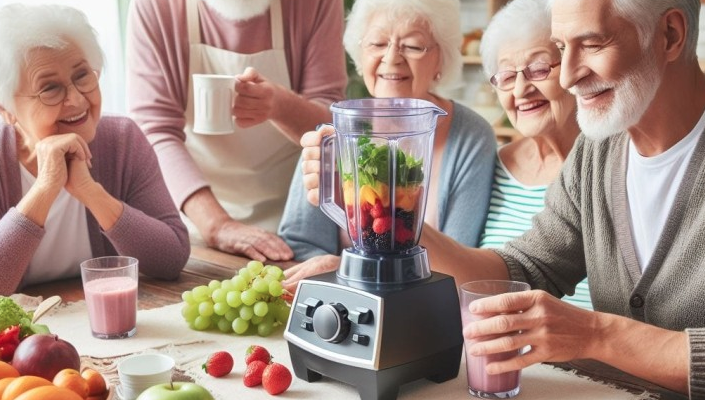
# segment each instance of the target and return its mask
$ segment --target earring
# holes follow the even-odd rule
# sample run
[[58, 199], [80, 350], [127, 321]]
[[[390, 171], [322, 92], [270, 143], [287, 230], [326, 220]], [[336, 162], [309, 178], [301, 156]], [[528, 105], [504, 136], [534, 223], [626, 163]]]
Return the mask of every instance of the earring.
[[434, 76], [434, 80], [436, 81], [440, 81], [441, 77], [441, 73], [439, 72]]

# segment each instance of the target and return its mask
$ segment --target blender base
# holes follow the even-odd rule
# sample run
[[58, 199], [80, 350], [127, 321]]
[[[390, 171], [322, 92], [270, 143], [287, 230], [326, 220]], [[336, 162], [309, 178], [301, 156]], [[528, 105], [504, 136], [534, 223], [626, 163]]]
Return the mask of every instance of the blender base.
[[[358, 390], [361, 400], [396, 400], [400, 385], [424, 378], [436, 383], [441, 383], [456, 378], [459, 371], [459, 365], [462, 352], [462, 344], [439, 353], [404, 364], [376, 371], [333, 362], [311, 353], [289, 342], [288, 346], [295, 375], [299, 378], [309, 382], [319, 381], [323, 375], [342, 382], [352, 385]], [[317, 371], [326, 371], [323, 374]]]

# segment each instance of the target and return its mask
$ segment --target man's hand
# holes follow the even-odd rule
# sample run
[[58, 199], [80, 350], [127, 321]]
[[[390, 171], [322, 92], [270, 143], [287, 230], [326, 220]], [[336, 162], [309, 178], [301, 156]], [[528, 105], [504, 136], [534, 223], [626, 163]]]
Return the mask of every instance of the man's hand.
[[236, 75], [235, 80], [235, 93], [232, 112], [236, 119], [237, 125], [242, 128], [248, 128], [259, 124], [272, 118], [275, 106], [277, 86], [269, 81], [252, 67], [248, 67], [242, 74]]
[[[533, 289], [532, 291], [499, 295], [474, 301], [470, 307], [472, 312], [486, 318], [466, 325], [463, 331], [465, 338], [474, 342], [470, 349], [470, 353], [477, 356], [518, 350], [530, 345], [530, 351], [506, 361], [492, 363], [487, 366], [487, 373], [495, 374], [522, 369], [533, 364], [543, 362], [559, 362], [582, 358], [590, 358], [593, 353], [591, 347], [600, 343], [597, 325], [597, 313], [578, 308], [560, 300], [543, 291]], [[491, 335], [500, 335], [489, 340], [485, 339]]]
[[230, 253], [243, 255], [251, 259], [261, 261], [271, 260], [278, 261], [290, 260], [293, 256], [293, 252], [285, 242], [276, 235], [258, 227], [243, 224], [232, 219], [228, 219], [219, 225], [211, 238], [206, 238], [207, 244], [222, 251]]
[[312, 258], [306, 261], [287, 269], [284, 271], [285, 279], [283, 283], [284, 288], [292, 293], [294, 293], [300, 280], [311, 276], [328, 272], [334, 271], [340, 266], [340, 257], [333, 255], [320, 255]]

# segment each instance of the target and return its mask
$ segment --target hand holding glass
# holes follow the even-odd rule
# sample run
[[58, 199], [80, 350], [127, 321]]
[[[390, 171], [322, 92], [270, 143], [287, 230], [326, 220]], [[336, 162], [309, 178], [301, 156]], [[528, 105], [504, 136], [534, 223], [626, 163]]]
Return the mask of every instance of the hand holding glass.
[[91, 329], [94, 337], [105, 339], [125, 338], [133, 336], [136, 330], [138, 272], [138, 260], [132, 257], [118, 256], [109, 256], [90, 259], [82, 262], [80, 266], [85, 298], [88, 310]]
[[[481, 356], [474, 356], [469, 354], [469, 349], [473, 342], [466, 339], [465, 345], [468, 386], [469, 393], [476, 397], [487, 398], [510, 398], [516, 396], [520, 390], [520, 371], [514, 371], [493, 375], [486, 374], [486, 367], [489, 363], [507, 360], [520, 354], [520, 350]], [[500, 294], [530, 290], [530, 286], [524, 282], [493, 280], [466, 282], [460, 286], [461, 311], [463, 326], [483, 318], [469, 312], [469, 305], [476, 300]]]

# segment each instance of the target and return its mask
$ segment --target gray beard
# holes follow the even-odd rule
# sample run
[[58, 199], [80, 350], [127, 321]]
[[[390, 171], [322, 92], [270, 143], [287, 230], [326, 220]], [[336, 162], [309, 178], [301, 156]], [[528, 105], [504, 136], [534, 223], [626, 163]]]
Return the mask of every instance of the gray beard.
[[272, 0], [204, 0], [208, 6], [227, 19], [241, 21], [246, 20], [265, 13], [268, 9]]
[[589, 111], [582, 109], [578, 103], [577, 119], [584, 136], [597, 141], [604, 140], [616, 134], [627, 130], [638, 123], [653, 100], [661, 82], [661, 77], [651, 52], [645, 52], [637, 67], [617, 83], [614, 88], [615, 96], [611, 104], [605, 110], [593, 110]]

